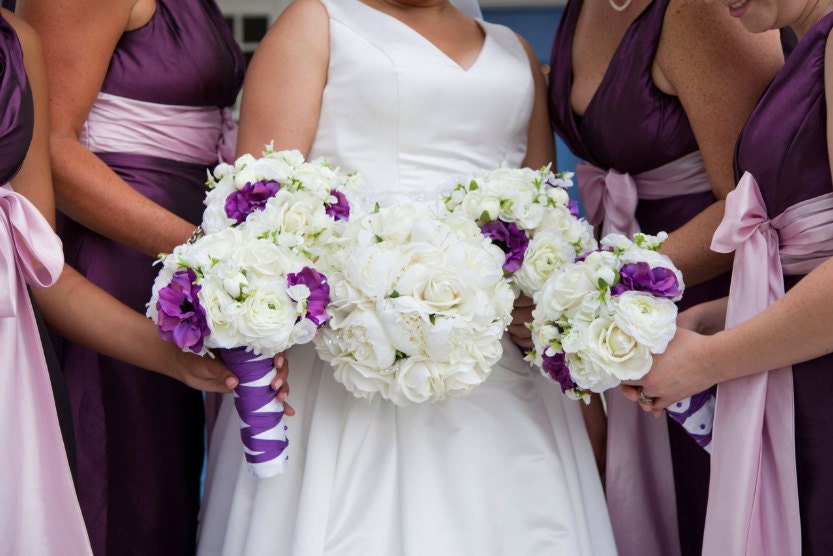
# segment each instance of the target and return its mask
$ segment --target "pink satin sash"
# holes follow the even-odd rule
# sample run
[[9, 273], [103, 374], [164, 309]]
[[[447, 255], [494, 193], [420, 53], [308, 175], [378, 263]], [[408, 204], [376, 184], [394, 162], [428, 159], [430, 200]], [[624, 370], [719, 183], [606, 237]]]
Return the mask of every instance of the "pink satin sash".
[[584, 163], [579, 163], [576, 168], [579, 190], [588, 221], [595, 226], [602, 225], [602, 237], [610, 233], [620, 233], [629, 237], [640, 231], [638, 223], [635, 218], [636, 207], [639, 199], [653, 200], [709, 191], [711, 187], [699, 151], [695, 151], [663, 166], [640, 174], [634, 175], [619, 172], [614, 169], [606, 170]]
[[[606, 469], [606, 496], [617, 545], [620, 556], [679, 556], [680, 550], [671, 449], [665, 419], [656, 419], [625, 398], [618, 390], [605, 393], [608, 415], [607, 464]], [[700, 154], [695, 152], [656, 169], [633, 176], [612, 170], [607, 171], [587, 164], [579, 164], [576, 171], [582, 200], [590, 222], [596, 225], [602, 224], [602, 234], [619, 233], [630, 237], [640, 229], [634, 213], [639, 199], [660, 199], [712, 190]]]
[[[724, 382], [719, 385], [713, 433], [712, 471], [703, 555], [783, 556], [801, 554], [801, 541], [795, 454], [794, 405], [792, 368], [788, 367]], [[771, 220], [752, 174], [746, 173], [727, 198], [724, 218], [713, 239], [712, 250], [735, 253], [726, 323], [728, 329], [761, 312], [784, 294], [783, 274], [805, 274], [833, 255], [833, 193], [798, 203]]]
[[188, 163], [211, 165], [218, 161], [233, 162], [235, 153], [237, 129], [229, 108], [176, 106], [140, 101], [99, 92], [78, 139], [94, 153], [122, 153], [141, 154]]
[[46, 364], [26, 286], [47, 287], [57, 280], [63, 268], [63, 255], [60, 241], [44, 218], [28, 200], [4, 186], [0, 188], [0, 352], [3, 362], [0, 373], [0, 450], [2, 454], [0, 490], [0, 527], [3, 553], [12, 554], [58, 555], [63, 554], [83, 555], [92, 553], [71, 476], [62, 439]]

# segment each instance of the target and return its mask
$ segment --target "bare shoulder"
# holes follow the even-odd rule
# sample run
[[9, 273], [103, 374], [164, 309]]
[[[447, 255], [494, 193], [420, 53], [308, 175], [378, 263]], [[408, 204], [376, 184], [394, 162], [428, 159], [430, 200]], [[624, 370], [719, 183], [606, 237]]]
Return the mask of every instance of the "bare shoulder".
[[322, 33], [326, 33], [329, 25], [329, 17], [325, 6], [318, 0], [293, 0], [281, 14], [267, 34], [266, 40], [273, 40], [274, 35], [285, 33], [289, 33], [296, 36], [312, 34], [314, 38]]
[[293, 59], [308, 61], [313, 60], [326, 60], [329, 52], [329, 17], [325, 6], [318, 0], [293, 0], [281, 14], [268, 31], [255, 53], [249, 72], [259, 72], [261, 64], [268, 66], [270, 74], [276, 63], [291, 63]]
[[4, 8], [0, 8], [0, 13], [5, 20], [11, 25], [17, 35], [22, 47], [24, 54], [34, 49], [41, 50], [41, 44], [38, 35], [31, 26], [8, 10]]
[[528, 41], [520, 34], [516, 33], [516, 36], [519, 41], [524, 49], [531, 62], [535, 62], [537, 65], [537, 56]]

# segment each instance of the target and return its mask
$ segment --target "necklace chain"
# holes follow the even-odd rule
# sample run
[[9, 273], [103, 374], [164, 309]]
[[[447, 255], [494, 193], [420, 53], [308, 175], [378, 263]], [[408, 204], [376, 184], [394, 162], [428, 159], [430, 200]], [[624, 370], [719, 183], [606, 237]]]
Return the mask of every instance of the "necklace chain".
[[627, 0], [623, 3], [625, 4], [620, 5], [615, 2], [615, 0], [608, 0], [609, 4], [615, 11], [620, 12], [624, 11], [625, 10], [629, 7], [633, 0]]

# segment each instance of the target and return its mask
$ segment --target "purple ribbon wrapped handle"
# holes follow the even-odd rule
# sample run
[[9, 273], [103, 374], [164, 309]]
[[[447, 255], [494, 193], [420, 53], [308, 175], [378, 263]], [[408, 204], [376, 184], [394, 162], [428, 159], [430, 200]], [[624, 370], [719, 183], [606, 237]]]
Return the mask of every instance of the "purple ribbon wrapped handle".
[[282, 404], [278, 402], [270, 384], [276, 373], [273, 364], [272, 358], [247, 352], [245, 348], [221, 349], [224, 361], [228, 367], [239, 379], [239, 384], [235, 391], [235, 406], [242, 423], [241, 428], [241, 438], [246, 450], [245, 456], [252, 474], [259, 478], [266, 478], [282, 473], [285, 469], [288, 457], [285, 453], [288, 443], [285, 432], [287, 427], [282, 423], [284, 413]]

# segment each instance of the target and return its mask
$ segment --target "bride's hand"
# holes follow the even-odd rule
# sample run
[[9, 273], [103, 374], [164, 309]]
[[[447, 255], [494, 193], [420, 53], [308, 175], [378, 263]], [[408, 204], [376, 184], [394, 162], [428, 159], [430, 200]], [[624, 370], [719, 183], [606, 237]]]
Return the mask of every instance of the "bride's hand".
[[273, 363], [277, 373], [271, 384], [272, 389], [277, 392], [277, 400], [282, 403], [284, 407], [284, 414], [287, 416], [295, 416], [295, 410], [288, 404], [286, 400], [289, 394], [289, 386], [288, 382], [289, 368], [288, 362], [283, 352], [274, 357]]
[[508, 329], [510, 340], [525, 351], [533, 348], [533, 344], [531, 338], [531, 333], [526, 324], [532, 321], [532, 312], [534, 305], [532, 299], [525, 295], [521, 294], [515, 301], [512, 315], [513, 319]]

